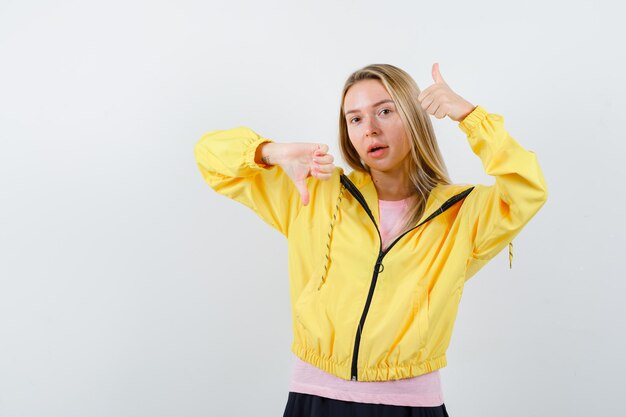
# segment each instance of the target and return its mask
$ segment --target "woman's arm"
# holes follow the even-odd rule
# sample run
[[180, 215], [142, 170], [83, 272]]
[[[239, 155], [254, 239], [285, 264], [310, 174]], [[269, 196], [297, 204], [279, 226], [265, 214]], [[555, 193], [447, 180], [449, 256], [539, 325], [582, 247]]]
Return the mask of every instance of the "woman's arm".
[[480, 157], [486, 173], [496, 178], [493, 186], [476, 185], [473, 190], [466, 198], [460, 210], [460, 214], [467, 223], [472, 251], [467, 263], [466, 280], [473, 275], [511, 241], [537, 212], [547, 200], [547, 187], [535, 154], [525, 149], [511, 137], [504, 127], [504, 118], [500, 115], [488, 113], [483, 107], [474, 105], [453, 91], [445, 81], [440, 73], [439, 64], [435, 63], [432, 68], [433, 84], [419, 94], [418, 99], [424, 111], [440, 119], [446, 116], [459, 123], [459, 127], [465, 132], [473, 152]]
[[459, 124], [459, 128], [465, 132], [472, 150], [481, 160], [486, 173], [495, 177], [495, 184], [490, 186], [477, 185], [464, 201], [460, 212], [468, 223], [473, 250], [468, 261], [467, 280], [505, 247], [514, 238], [545, 203], [547, 199], [547, 187], [535, 153], [524, 148], [507, 132], [504, 126], [504, 118], [500, 115], [488, 113], [482, 106], [478, 106]]
[[233, 129], [212, 131], [204, 134], [195, 146], [194, 153], [197, 164], [202, 176], [212, 189], [223, 195], [247, 206], [266, 222], [287, 237], [289, 230], [289, 226], [301, 208], [299, 193], [292, 181], [275, 162], [279, 144], [259, 135], [247, 127], [238, 127]]

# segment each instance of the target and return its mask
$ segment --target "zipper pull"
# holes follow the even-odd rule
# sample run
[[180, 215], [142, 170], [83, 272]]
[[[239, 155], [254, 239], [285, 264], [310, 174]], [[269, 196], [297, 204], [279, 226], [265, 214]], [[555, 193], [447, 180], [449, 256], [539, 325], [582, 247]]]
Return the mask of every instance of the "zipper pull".
[[375, 265], [376, 270], [378, 271], [377, 274], [378, 274], [382, 273], [384, 269], [384, 265], [382, 262], [383, 256], [384, 258], [384, 254], [382, 251], [379, 255]]

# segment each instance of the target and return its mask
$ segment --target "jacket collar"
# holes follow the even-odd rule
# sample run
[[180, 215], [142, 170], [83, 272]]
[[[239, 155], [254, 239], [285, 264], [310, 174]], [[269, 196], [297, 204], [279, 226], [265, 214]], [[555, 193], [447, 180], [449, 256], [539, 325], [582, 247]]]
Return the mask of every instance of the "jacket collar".
[[[325, 257], [324, 269], [318, 289], [319, 291], [326, 282], [331, 256], [330, 251], [332, 242], [333, 228], [344, 192], [354, 194], [359, 201], [359, 204], [365, 204], [365, 209], [378, 226], [380, 223], [378, 197], [376, 189], [369, 173], [353, 170], [350, 174], [346, 176], [342, 168], [339, 168], [340, 180], [342, 184], [338, 197], [331, 223], [327, 234], [328, 238], [326, 245], [327, 251]], [[464, 198], [473, 188], [472, 186], [460, 185], [441, 185], [434, 188], [429, 195], [424, 213], [417, 225], [424, 223], [435, 217], [448, 209], [451, 205]], [[344, 191], [344, 186], [350, 189]]]
[[[427, 200], [423, 216], [418, 223], [419, 224], [429, 217], [435, 212], [447, 201], [451, 198], [471, 188], [473, 185], [455, 184], [445, 185], [441, 184], [433, 188]], [[353, 170], [346, 176], [356, 187], [360, 191], [364, 198], [378, 224], [380, 220], [378, 205], [378, 195], [374, 184], [370, 174], [362, 171]]]

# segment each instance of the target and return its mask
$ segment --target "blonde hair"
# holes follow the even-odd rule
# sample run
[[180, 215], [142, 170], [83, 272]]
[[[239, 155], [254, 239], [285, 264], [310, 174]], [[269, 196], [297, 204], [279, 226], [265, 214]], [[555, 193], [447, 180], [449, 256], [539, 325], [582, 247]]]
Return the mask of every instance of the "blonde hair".
[[418, 198], [416, 204], [410, 208], [401, 232], [415, 226], [424, 213], [426, 202], [432, 189], [439, 184], [447, 184], [451, 183], [443, 158], [439, 149], [429, 116], [422, 108], [417, 98], [421, 91], [411, 76], [406, 71], [389, 64], [371, 64], [357, 70], [350, 75], [346, 81], [342, 91], [339, 118], [339, 145], [342, 156], [349, 166], [355, 170], [370, 173], [369, 167], [361, 160], [359, 155], [349, 139], [348, 128], [344, 113], [344, 102], [346, 94], [350, 87], [362, 80], [376, 79], [381, 82], [395, 103], [409, 139], [411, 149], [407, 175], [414, 186]]

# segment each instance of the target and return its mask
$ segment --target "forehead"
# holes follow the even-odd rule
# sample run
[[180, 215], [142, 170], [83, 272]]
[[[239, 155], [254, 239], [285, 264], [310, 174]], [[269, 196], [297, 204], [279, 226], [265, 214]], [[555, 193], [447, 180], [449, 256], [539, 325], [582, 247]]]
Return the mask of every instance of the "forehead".
[[364, 110], [373, 104], [386, 99], [391, 100], [391, 97], [380, 80], [369, 79], [360, 81], [351, 86], [346, 93], [344, 100], [344, 107], [347, 111], [352, 110]]

